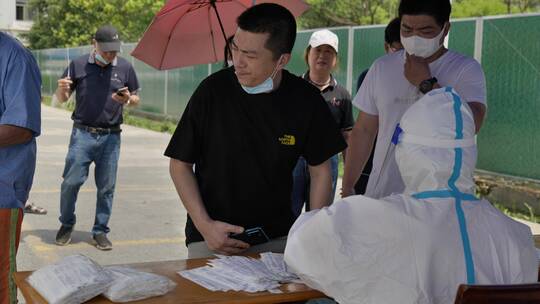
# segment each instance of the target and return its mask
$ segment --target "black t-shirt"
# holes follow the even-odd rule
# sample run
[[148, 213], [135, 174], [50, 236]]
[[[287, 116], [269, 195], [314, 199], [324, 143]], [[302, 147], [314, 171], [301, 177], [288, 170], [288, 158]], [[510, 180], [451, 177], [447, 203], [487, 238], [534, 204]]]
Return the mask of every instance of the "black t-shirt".
[[[284, 70], [280, 87], [269, 93], [249, 95], [241, 87], [231, 67], [215, 73], [204, 80], [195, 91], [189, 102], [165, 152], [166, 156], [186, 162], [195, 164], [195, 173], [202, 199], [209, 216], [213, 219], [248, 228], [261, 226], [270, 238], [286, 236], [295, 219], [291, 209], [292, 171], [299, 157], [303, 155], [310, 165], [319, 165], [335, 154], [345, 149], [346, 145], [320, 93], [313, 86]], [[188, 216], [186, 227], [186, 243], [204, 241]]]
[[114, 62], [104, 67], [97, 65], [92, 54], [86, 54], [72, 61], [67, 69], [63, 73], [62, 78], [67, 77], [69, 68], [69, 75], [73, 83], [70, 89], [76, 93], [76, 102], [75, 109], [72, 115], [72, 121], [82, 124], [95, 127], [102, 127], [106, 128], [118, 126], [123, 122], [122, 111], [123, 105], [117, 102], [112, 99], [112, 94], [121, 88], [126, 87], [132, 92], [139, 89], [139, 85], [135, 71], [130, 63], [123, 58], [117, 57]]
[[[354, 124], [354, 120], [352, 112], [352, 107], [351, 96], [347, 90], [342, 86], [338, 84], [335, 78], [331, 77], [330, 85], [328, 86], [320, 92], [327, 104], [339, 128], [343, 131], [348, 131], [352, 129]], [[309, 71], [303, 75], [303, 78], [309, 82]]]

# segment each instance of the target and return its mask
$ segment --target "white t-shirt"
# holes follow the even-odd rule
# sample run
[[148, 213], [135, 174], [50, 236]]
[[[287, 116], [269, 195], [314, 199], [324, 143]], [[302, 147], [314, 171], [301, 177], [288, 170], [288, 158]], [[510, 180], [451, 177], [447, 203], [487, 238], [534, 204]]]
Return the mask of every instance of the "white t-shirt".
[[[379, 119], [379, 128], [372, 168], [365, 195], [374, 198], [380, 198], [396, 193], [403, 193], [404, 187], [395, 159], [394, 152], [395, 147], [391, 143], [392, 135], [404, 112], [417, 100], [424, 95], [404, 77], [405, 52], [402, 50], [382, 57], [376, 60], [369, 70], [360, 89], [352, 102], [361, 111], [371, 115], [377, 115]], [[486, 103], [486, 90], [484, 73], [479, 63], [473, 59], [449, 50], [445, 54], [429, 65], [432, 76], [437, 78], [440, 86], [452, 86], [464, 101]]]

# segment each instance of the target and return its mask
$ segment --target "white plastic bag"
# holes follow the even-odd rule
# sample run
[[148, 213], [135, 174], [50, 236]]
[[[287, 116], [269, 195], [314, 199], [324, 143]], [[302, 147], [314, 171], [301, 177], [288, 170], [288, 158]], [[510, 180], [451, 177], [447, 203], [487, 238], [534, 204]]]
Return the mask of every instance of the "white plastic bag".
[[164, 295], [176, 287], [176, 283], [164, 276], [140, 271], [128, 267], [118, 266], [109, 266], [104, 268], [113, 278], [113, 282], [103, 294], [105, 297], [114, 302], [120, 302], [120, 303], [145, 299], [151, 297]]
[[73, 255], [65, 258], [54, 264], [46, 266], [32, 273], [27, 279], [28, 283], [44, 298], [51, 304], [77, 304], [87, 301], [104, 292], [112, 282], [112, 276], [98, 264], [89, 258], [83, 255]]

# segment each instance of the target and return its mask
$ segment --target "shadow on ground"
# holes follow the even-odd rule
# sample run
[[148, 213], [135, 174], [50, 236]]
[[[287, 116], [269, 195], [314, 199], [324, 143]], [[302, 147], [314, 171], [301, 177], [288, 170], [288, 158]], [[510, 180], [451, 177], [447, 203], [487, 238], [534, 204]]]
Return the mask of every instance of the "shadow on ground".
[[[38, 237], [43, 243], [47, 244], [56, 245], [55, 240], [57, 230], [45, 229], [38, 229], [36, 230], [28, 230], [22, 231], [21, 236], [21, 241], [24, 241], [27, 237], [32, 236]], [[80, 231], [74, 230], [71, 236], [71, 240], [70, 244], [87, 243], [92, 245], [92, 233], [87, 231]]]

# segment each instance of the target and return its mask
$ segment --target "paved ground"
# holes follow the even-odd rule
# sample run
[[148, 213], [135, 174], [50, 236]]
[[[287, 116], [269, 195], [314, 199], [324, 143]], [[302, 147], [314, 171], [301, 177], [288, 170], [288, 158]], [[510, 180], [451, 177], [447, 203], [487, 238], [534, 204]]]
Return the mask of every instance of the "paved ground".
[[91, 230], [94, 220], [96, 194], [94, 178], [92, 172], [81, 190], [77, 203], [77, 223], [71, 244], [62, 248], [53, 243], [59, 225], [59, 193], [61, 178], [71, 130], [70, 113], [64, 110], [42, 106], [42, 134], [38, 139], [38, 152], [37, 169], [31, 194], [30, 201], [49, 210], [47, 215], [27, 215], [24, 219], [18, 258], [18, 270], [35, 269], [69, 255], [80, 253], [87, 255], [102, 264], [128, 263], [186, 258], [187, 254], [184, 244], [184, 228], [186, 213], [178, 198], [168, 172], [168, 159], [162, 155], [171, 135], [123, 125], [121, 152], [113, 211], [110, 223], [111, 231], [109, 236], [114, 246], [113, 251], [103, 252], [98, 250], [90, 244]]

